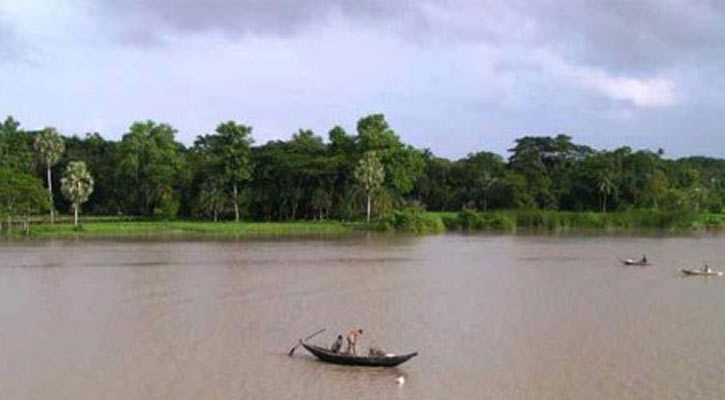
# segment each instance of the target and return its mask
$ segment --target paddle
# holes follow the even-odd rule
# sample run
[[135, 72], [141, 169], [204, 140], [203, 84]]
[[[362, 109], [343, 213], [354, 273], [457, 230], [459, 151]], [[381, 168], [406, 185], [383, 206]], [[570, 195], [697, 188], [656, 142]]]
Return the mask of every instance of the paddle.
[[326, 329], [327, 328], [323, 328], [316, 332], [303, 339], [297, 344], [288, 352], [288, 356], [292, 356], [296, 349], [301, 343], [302, 342], [306, 341], [315, 336], [325, 331]]

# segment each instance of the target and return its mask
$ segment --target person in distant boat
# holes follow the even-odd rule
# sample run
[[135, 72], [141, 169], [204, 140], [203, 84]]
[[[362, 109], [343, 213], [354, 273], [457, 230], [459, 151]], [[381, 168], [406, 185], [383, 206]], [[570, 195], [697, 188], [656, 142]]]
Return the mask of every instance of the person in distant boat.
[[357, 339], [363, 334], [363, 330], [361, 329], [356, 329], [358, 330], [352, 329], [348, 334], [346, 338], [347, 342], [347, 348], [346, 353], [356, 355], [356, 347]]
[[646, 255], [643, 254], [641, 261], [643, 264], [647, 264], [647, 259]]
[[706, 273], [710, 273], [712, 271], [707, 263], [704, 263], [703, 270]]
[[334, 353], [339, 353], [342, 347], [343, 343], [343, 336], [340, 334], [338, 334], [336, 339], [334, 343], [333, 343], [331, 347], [331, 351]]

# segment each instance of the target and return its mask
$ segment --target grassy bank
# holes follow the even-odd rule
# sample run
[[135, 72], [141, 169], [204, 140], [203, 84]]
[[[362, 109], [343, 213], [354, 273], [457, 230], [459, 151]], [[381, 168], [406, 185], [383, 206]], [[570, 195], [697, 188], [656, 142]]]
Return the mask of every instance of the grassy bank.
[[[335, 221], [315, 222], [272, 222], [268, 223], [254, 222], [219, 222], [173, 221], [168, 222], [154, 221], [138, 221], [134, 222], [121, 221], [117, 222], [86, 222], [76, 229], [72, 224], [34, 225], [30, 231], [30, 236], [39, 238], [56, 237], [135, 237], [158, 236], [197, 236], [202, 235], [227, 237], [236, 237], [270, 235], [329, 235], [346, 233], [353, 230], [352, 226]], [[17, 234], [24, 234], [18, 230]]]
[[696, 214], [692, 212], [670, 212], [654, 210], [631, 210], [619, 212], [600, 213], [596, 212], [570, 212], [539, 210], [513, 210], [489, 212], [478, 212], [465, 210], [459, 213], [436, 213], [441, 219], [447, 230], [480, 231], [497, 231], [512, 232], [520, 229], [525, 230], [552, 231], [585, 230], [623, 231], [632, 230], [661, 230], [680, 231], [702, 229], [720, 229], [725, 226], [725, 215], [715, 214]]
[[[635, 210], [605, 213], [585, 212], [565, 212], [538, 210], [513, 210], [489, 212], [477, 212], [469, 210], [458, 212], [425, 212], [414, 209], [396, 210], [389, 219], [379, 220], [370, 224], [333, 221], [265, 222], [246, 222], [158, 221], [136, 221], [106, 217], [92, 217], [86, 220], [77, 229], [67, 221], [53, 225], [42, 223], [32, 223], [29, 236], [36, 238], [89, 237], [209, 236], [214, 237], [295, 236], [337, 235], [369, 230], [422, 234], [462, 231], [485, 231], [511, 233], [518, 231], [542, 231], [557, 232], [573, 230], [624, 231], [651, 230], [681, 231], [700, 230], [725, 230], [725, 214], [670, 213], [653, 210]], [[25, 236], [25, 231], [16, 228], [11, 235], [17, 237]]]

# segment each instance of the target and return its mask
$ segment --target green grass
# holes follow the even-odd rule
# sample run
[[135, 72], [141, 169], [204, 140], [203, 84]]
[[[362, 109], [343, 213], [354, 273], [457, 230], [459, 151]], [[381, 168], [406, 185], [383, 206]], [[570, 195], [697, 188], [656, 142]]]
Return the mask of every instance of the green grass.
[[352, 227], [337, 221], [313, 222], [212, 222], [178, 221], [161, 222], [155, 221], [139, 221], [137, 222], [86, 222], [77, 228], [70, 224], [40, 225], [33, 225], [31, 229], [31, 236], [40, 238], [49, 237], [128, 237], [165, 236], [203, 236], [236, 237], [267, 235], [273, 236], [280, 235], [330, 235], [347, 233], [352, 231]]
[[701, 213], [697, 218], [695, 222], [695, 226], [700, 229], [717, 230], [725, 230], [725, 214], [717, 213]]
[[458, 213], [441, 212], [431, 213], [439, 216], [445, 226], [446, 230], [514, 232], [518, 230], [552, 231], [583, 230], [616, 231], [656, 230], [682, 231], [706, 229], [725, 229], [725, 214], [696, 214], [692, 212], [671, 212], [655, 210], [630, 210], [604, 213], [594, 212], [577, 212], [542, 210], [511, 210], [484, 212], [478, 212], [470, 210], [465, 210]]
[[[334, 221], [257, 222], [149, 221], [139, 221], [110, 217], [91, 217], [82, 220], [82, 225], [76, 228], [66, 220], [54, 225], [43, 223], [31, 223], [30, 237], [39, 238], [88, 237], [189, 237], [200, 236], [219, 237], [296, 236], [338, 235], [361, 231], [384, 230], [398, 232], [424, 234], [461, 231], [515, 232], [521, 230], [556, 232], [572, 230], [621, 231], [654, 230], [685, 231], [690, 230], [725, 230], [725, 214], [707, 213], [695, 214], [670, 213], [653, 210], [634, 210], [604, 213], [592, 212], [568, 212], [541, 210], [518, 210], [496, 211], [483, 213], [467, 210], [460, 212], [425, 212], [407, 209], [395, 211], [391, 218], [375, 221], [369, 224]], [[25, 232], [16, 225], [12, 235], [16, 237], [25, 236]], [[4, 230], [0, 235], [7, 235]]]

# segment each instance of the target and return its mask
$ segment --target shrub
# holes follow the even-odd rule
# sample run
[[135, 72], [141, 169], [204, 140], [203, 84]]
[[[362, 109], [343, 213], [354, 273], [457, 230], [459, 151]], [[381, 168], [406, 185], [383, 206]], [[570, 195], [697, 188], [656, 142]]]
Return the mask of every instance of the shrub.
[[402, 210], [398, 210], [394, 211], [391, 220], [391, 225], [397, 230], [402, 232], [419, 233], [437, 233], [445, 231], [445, 226], [440, 216], [435, 214], [422, 212], [419, 207], [409, 207]]

